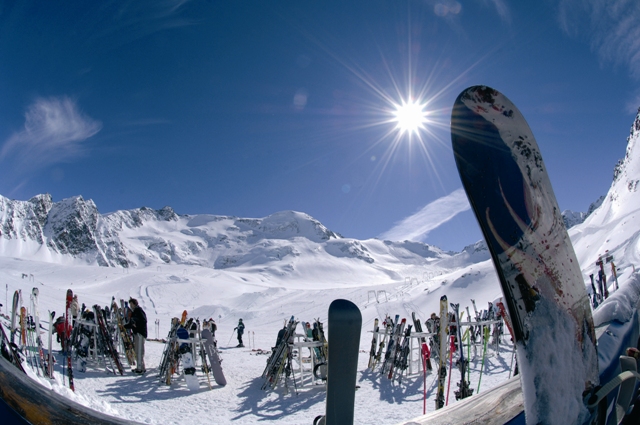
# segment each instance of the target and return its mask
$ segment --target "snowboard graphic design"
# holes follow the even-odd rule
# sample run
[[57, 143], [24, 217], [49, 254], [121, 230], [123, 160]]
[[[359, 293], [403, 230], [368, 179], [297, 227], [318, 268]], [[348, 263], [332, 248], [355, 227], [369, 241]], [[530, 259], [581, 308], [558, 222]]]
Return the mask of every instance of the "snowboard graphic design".
[[536, 141], [523, 116], [511, 101], [494, 89], [484, 86], [474, 86], [463, 91], [456, 100], [452, 112], [451, 135], [456, 164], [465, 190], [489, 248], [504, 294], [516, 341], [528, 423], [573, 423], [588, 415], [582, 399], [582, 392], [598, 384], [596, 341], [589, 300], [578, 263], [565, 227]]

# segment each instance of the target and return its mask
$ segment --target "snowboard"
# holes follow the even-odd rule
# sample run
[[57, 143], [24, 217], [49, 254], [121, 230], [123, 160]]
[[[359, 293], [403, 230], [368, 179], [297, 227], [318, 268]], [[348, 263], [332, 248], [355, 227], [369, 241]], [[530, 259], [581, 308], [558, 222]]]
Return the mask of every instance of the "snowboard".
[[221, 365], [221, 360], [218, 352], [215, 346], [213, 336], [210, 330], [205, 328], [201, 331], [201, 335], [204, 343], [204, 347], [206, 354], [209, 359], [211, 366], [211, 370], [214, 378], [217, 384], [223, 386], [227, 384]]
[[19, 315], [18, 311], [19, 309], [20, 292], [17, 289], [14, 293], [12, 305], [11, 319], [10, 338], [10, 342], [13, 343], [15, 342], [15, 334], [17, 333], [17, 329], [16, 322]]
[[337, 299], [330, 304], [328, 315], [329, 336], [328, 340], [329, 354], [327, 385], [326, 415], [315, 419], [314, 423], [326, 425], [352, 425], [354, 421], [354, 408], [359, 347], [362, 322], [362, 316], [357, 306], [350, 301], [341, 299]]
[[185, 379], [187, 386], [191, 391], [195, 391], [199, 389], [199, 383], [198, 379], [195, 375], [195, 360], [192, 353], [188, 330], [181, 326], [177, 331], [177, 335]]
[[455, 160], [462, 183], [488, 246], [500, 281], [514, 333], [522, 382], [527, 423], [580, 423], [590, 415], [583, 402], [583, 393], [598, 384], [598, 372], [595, 331], [590, 306], [581, 271], [568, 235], [536, 141], [522, 114], [511, 101], [498, 91], [485, 86], [473, 86], [463, 91], [454, 102], [451, 124], [451, 135]]

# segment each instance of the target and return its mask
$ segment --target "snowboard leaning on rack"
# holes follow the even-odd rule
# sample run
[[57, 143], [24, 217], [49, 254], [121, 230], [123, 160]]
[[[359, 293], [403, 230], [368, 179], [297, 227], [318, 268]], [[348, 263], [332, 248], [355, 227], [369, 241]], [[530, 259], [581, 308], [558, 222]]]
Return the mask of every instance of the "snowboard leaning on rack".
[[326, 415], [315, 418], [314, 425], [354, 425], [354, 409], [360, 336], [362, 323], [362, 316], [357, 306], [349, 300], [337, 299], [330, 304], [328, 315], [329, 336], [328, 341], [329, 353], [327, 385]]
[[595, 333], [590, 306], [581, 271], [568, 235], [537, 144], [531, 131], [523, 116], [511, 101], [498, 91], [485, 86], [474, 86], [463, 91], [456, 100], [452, 112], [451, 135], [456, 164], [467, 196], [482, 230], [499, 277], [517, 345], [527, 423], [583, 423], [590, 415], [583, 400], [583, 394], [599, 383]]
[[211, 371], [215, 380], [217, 384], [223, 386], [227, 384], [221, 365], [221, 360], [217, 349], [215, 345], [212, 333], [209, 329], [203, 329], [201, 333], [203, 344], [204, 349], [207, 356], [211, 365]]

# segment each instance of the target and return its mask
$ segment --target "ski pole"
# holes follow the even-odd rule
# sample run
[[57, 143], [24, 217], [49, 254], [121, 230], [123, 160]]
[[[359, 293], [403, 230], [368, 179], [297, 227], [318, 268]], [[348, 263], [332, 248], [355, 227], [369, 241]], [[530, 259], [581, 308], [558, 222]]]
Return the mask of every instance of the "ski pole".
[[427, 414], [426, 413], [426, 408], [427, 390], [427, 386], [426, 382], [427, 374], [426, 367], [427, 369], [427, 355], [425, 351], [423, 350], [422, 354], [423, 366], [423, 387], [424, 385], [423, 394], [423, 415]]
[[230, 338], [227, 344], [227, 346], [229, 345], [234, 335], [233, 330]]
[[488, 327], [484, 327], [484, 340], [483, 355], [480, 373], [478, 387], [476, 394], [478, 394], [480, 391], [481, 380], [485, 361], [487, 344], [489, 336], [489, 329]]
[[510, 379], [511, 375], [513, 368], [513, 364], [515, 356], [516, 350], [516, 345], [514, 342], [514, 347], [513, 347], [511, 363], [509, 371], [509, 377]]
[[[469, 362], [471, 358], [471, 332], [469, 332], [467, 336], [468, 340], [468, 354], [467, 358]], [[467, 370], [467, 381], [471, 382], [470, 381], [470, 367], [468, 367]], [[469, 330], [471, 329], [470, 327]]]
[[450, 391], [450, 387], [452, 371], [452, 362], [453, 352], [455, 348], [455, 336], [451, 335], [453, 336], [450, 336], [450, 366], [449, 371], [450, 371], [448, 379], [447, 392], [446, 400], [445, 402], [445, 406], [448, 406], [448, 400]]

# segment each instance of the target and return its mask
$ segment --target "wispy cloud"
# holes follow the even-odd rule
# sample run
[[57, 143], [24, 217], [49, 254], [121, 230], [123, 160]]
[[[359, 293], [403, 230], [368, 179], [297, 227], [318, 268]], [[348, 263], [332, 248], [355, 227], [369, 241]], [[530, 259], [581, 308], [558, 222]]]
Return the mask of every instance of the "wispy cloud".
[[592, 47], [601, 60], [619, 65], [621, 64], [629, 67], [631, 75], [636, 78], [640, 78], [640, 24], [640, 2], [632, 0], [558, 0], [558, 17], [561, 28], [568, 34], [574, 36], [587, 36]]
[[[437, 16], [444, 17], [448, 17], [458, 15], [462, 9], [462, 4], [455, 0], [436, 0], [434, 3], [434, 12]], [[504, 0], [481, 0], [481, 2], [490, 7], [494, 7], [496, 11], [502, 20], [507, 22], [511, 22], [511, 13], [509, 8]]]
[[10, 158], [17, 167], [37, 168], [71, 159], [79, 156], [85, 151], [82, 142], [94, 135], [101, 129], [102, 125], [99, 121], [94, 120], [81, 112], [74, 101], [67, 97], [39, 98], [26, 110], [24, 129], [15, 133], [5, 142], [0, 151], [0, 161], [4, 162]]
[[393, 228], [380, 235], [379, 238], [387, 240], [400, 241], [408, 240], [417, 241], [424, 241], [430, 232], [450, 220], [458, 214], [471, 208], [469, 204], [464, 190], [461, 188], [453, 192], [428, 204], [416, 213], [406, 218], [395, 224]]
[[91, 22], [90, 28], [90, 37], [106, 38], [115, 45], [119, 45], [148, 36], [156, 32], [193, 25], [194, 21], [180, 15], [191, 0], [135, 0], [119, 1], [113, 0], [101, 4], [99, 7], [95, 7], [87, 22]]
[[489, 3], [495, 7], [496, 11], [502, 20], [511, 23], [511, 13], [509, 8], [504, 0], [483, 0]]

